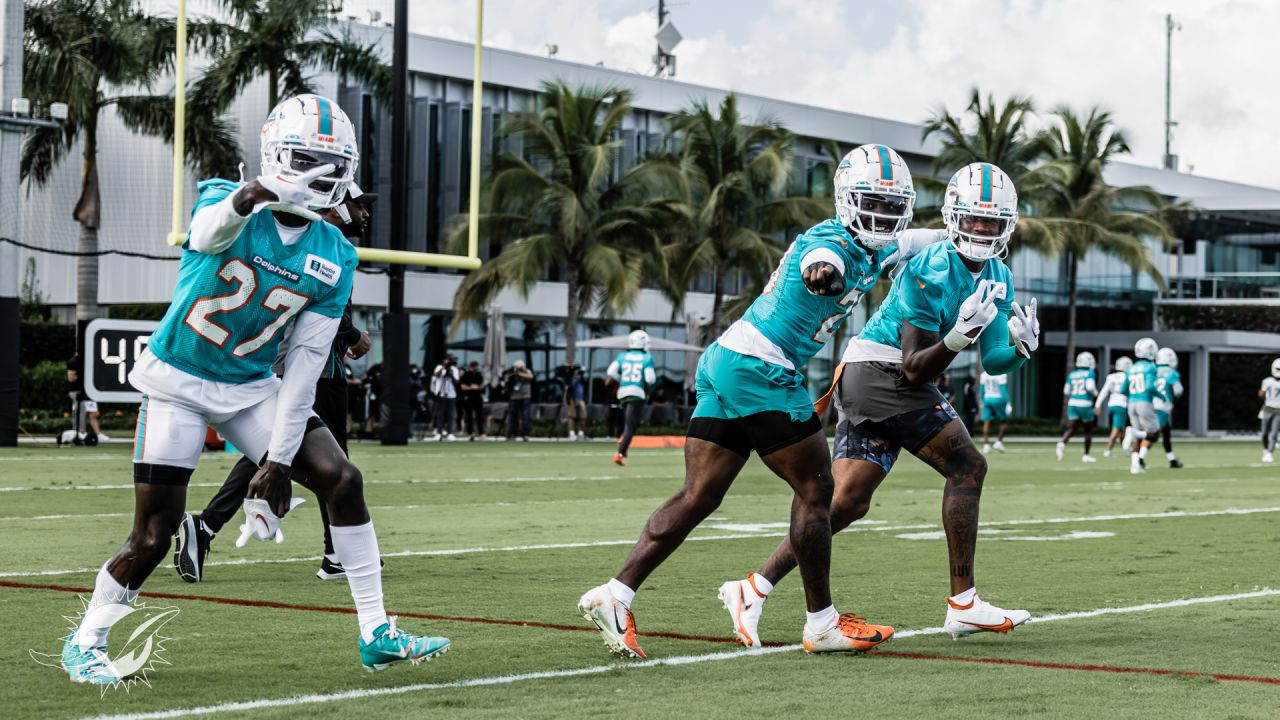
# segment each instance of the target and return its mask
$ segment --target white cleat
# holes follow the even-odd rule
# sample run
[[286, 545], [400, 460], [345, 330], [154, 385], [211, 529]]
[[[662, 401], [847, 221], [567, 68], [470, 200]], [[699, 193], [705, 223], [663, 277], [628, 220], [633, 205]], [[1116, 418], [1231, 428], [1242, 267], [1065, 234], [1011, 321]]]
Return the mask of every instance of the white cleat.
[[993, 446], [996, 451], [1001, 453], [1005, 453], [1006, 449], [1002, 441], [997, 440]]
[[738, 641], [746, 647], [760, 647], [761, 643], [758, 632], [758, 625], [767, 596], [759, 594], [748, 579], [724, 582], [719, 589], [718, 595], [734, 625], [734, 633]]
[[1083, 463], [1092, 463], [1096, 462], [1096, 458], [1088, 454], [1084, 454], [1081, 459]]
[[1110, 458], [1112, 455], [1112, 451], [1110, 450], [1105, 450], [1103, 456], [1105, 458]]
[[947, 603], [948, 607], [944, 624], [944, 630], [957, 640], [968, 635], [980, 632], [993, 632], [1006, 634], [1030, 619], [1030, 612], [1023, 610], [1006, 610], [987, 603], [975, 595], [967, 605], [959, 605], [948, 598]]
[[1057, 461], [1061, 461], [1064, 459], [1065, 451], [1065, 444], [1062, 442], [1058, 442], [1055, 449], [1055, 453]]
[[581, 597], [578, 604], [578, 609], [588, 621], [594, 623], [600, 632], [606, 646], [613, 653], [622, 657], [643, 659], [648, 658], [638, 644], [634, 619], [632, 612], [613, 596], [607, 585], [601, 585], [590, 590]]
[[853, 613], [843, 613], [838, 616], [835, 626], [821, 633], [811, 633], [807, 627], [803, 634], [803, 649], [809, 654], [832, 653], [861, 653], [869, 650], [893, 637], [894, 631], [893, 627], [871, 624], [864, 618]]
[[[1146, 471], [1144, 467], [1138, 462], [1131, 462], [1130, 473], [1134, 475], [1142, 474]], [[1134, 459], [1136, 460], [1138, 456], [1134, 455]]]
[[1272, 452], [1266, 450], [1262, 457], [1262, 462], [1267, 463], [1274, 463], [1274, 456]]
[[982, 448], [982, 452], [983, 454], [987, 454], [990, 452], [991, 448], [990, 444], [986, 443], [984, 443]]

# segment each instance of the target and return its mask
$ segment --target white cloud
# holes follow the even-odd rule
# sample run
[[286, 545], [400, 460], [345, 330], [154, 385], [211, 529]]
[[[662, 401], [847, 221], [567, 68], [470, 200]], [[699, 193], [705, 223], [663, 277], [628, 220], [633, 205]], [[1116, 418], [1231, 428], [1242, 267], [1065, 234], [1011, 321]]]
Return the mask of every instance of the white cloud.
[[[1280, 65], [1271, 60], [1271, 40], [1280, 28], [1280, 3], [1257, 0], [1168, 0], [1160, 4], [1104, 0], [901, 0], [899, 4], [779, 0], [733, 3], [697, 0], [694, 7], [673, 9], [685, 40], [676, 51], [680, 80], [917, 123], [942, 103], [957, 111], [974, 84], [1001, 97], [1017, 92], [1031, 95], [1043, 111], [1064, 103], [1080, 110], [1098, 103], [1110, 109], [1131, 140], [1134, 162], [1157, 166], [1163, 152], [1164, 12], [1172, 12], [1184, 29], [1174, 35], [1173, 115], [1178, 122], [1173, 150], [1199, 174], [1280, 187], [1280, 164], [1270, 151], [1275, 145], [1272, 119], [1280, 113]], [[546, 41], [560, 45], [560, 58], [648, 73], [655, 19], [644, 3], [600, 3], [589, 0], [489, 0], [486, 15], [486, 44], [540, 54]], [[414, 17], [413, 30], [469, 41], [473, 35], [474, 6], [469, 2], [433, 3], [430, 17]]]

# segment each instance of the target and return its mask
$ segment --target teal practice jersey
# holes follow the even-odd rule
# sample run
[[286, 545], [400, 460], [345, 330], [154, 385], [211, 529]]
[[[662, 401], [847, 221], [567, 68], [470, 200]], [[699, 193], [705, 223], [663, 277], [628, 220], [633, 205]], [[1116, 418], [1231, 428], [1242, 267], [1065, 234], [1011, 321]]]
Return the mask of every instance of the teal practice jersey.
[[999, 259], [988, 259], [976, 279], [958, 254], [951, 249], [949, 243], [937, 243], [926, 248], [908, 262], [895, 280], [888, 295], [859, 335], [861, 339], [894, 348], [902, 349], [901, 333], [903, 320], [918, 328], [945, 336], [955, 324], [960, 306], [977, 288], [978, 281], [986, 280], [996, 284], [996, 304], [999, 315], [983, 334], [991, 332], [992, 327], [1006, 323], [1015, 297], [1012, 276], [1007, 266]]
[[[185, 245], [172, 302], [149, 344], [152, 353], [162, 361], [192, 375], [212, 381], [240, 384], [270, 377], [285, 327], [304, 310], [339, 319], [350, 297], [357, 257], [354, 248], [332, 224], [314, 220], [299, 240], [288, 247], [281, 242], [273, 214], [265, 210], [254, 214], [231, 245], [218, 255], [196, 252]], [[220, 202], [240, 186], [224, 179], [201, 182], [195, 211]]]
[[[828, 219], [798, 236], [784, 255], [761, 295], [752, 304], [742, 319], [754, 327], [782, 352], [795, 369], [802, 368], [834, 334], [849, 316], [853, 307], [874, 284], [881, 273], [883, 261], [898, 251], [897, 243], [877, 251], [866, 251], [836, 219]], [[803, 282], [801, 263], [804, 257], [814, 250], [827, 250], [840, 262], [831, 262], [838, 267], [842, 264], [846, 290], [841, 296], [825, 296], [812, 293]]]
[[1182, 392], [1181, 377], [1177, 369], [1167, 365], [1158, 365], [1156, 372], [1156, 384], [1158, 392], [1164, 396], [1152, 398], [1158, 410], [1171, 410], [1177, 396]]
[[1077, 407], [1092, 407], [1097, 394], [1096, 376], [1094, 371], [1086, 368], [1078, 368], [1073, 370], [1068, 374], [1063, 393], [1069, 395], [1068, 406]]
[[1124, 389], [1130, 403], [1152, 403], [1155, 395], [1164, 395], [1157, 386], [1157, 373], [1156, 366], [1148, 360], [1141, 359], [1134, 362], [1127, 375]]
[[652, 355], [645, 351], [632, 349], [618, 353], [610, 367], [610, 376], [614, 375], [616, 365], [616, 374], [619, 385], [617, 395], [618, 399], [635, 398], [643, 400], [647, 397], [647, 386], [656, 380], [656, 372]]

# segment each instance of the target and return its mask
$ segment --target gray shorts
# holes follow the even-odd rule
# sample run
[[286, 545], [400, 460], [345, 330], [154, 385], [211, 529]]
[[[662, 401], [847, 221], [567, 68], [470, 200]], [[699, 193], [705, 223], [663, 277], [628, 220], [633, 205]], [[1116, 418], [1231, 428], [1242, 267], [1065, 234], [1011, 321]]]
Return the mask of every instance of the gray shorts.
[[1160, 425], [1153, 404], [1146, 402], [1130, 402], [1128, 406], [1128, 416], [1130, 425], [1136, 430], [1146, 433], [1150, 436], [1154, 436], [1160, 432]]
[[909, 412], [947, 404], [934, 382], [915, 385], [908, 383], [903, 375], [900, 364], [883, 362], [852, 362], [844, 364], [840, 383], [834, 399], [838, 410], [838, 423], [849, 421], [855, 427], [865, 421], [880, 422]]

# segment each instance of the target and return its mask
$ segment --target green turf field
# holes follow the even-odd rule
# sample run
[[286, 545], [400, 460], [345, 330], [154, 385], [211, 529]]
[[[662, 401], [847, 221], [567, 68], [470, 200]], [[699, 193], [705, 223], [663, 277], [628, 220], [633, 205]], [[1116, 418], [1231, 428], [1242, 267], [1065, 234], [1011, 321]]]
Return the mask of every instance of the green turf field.
[[[1027, 608], [1037, 620], [1006, 636], [973, 636], [957, 643], [939, 633], [947, 590], [945, 542], [938, 524], [941, 480], [908, 457], [882, 487], [869, 517], [834, 540], [832, 585], [838, 607], [896, 627], [899, 636], [867, 656], [807, 656], [796, 648], [804, 618], [799, 576], [789, 578], [772, 594], [761, 625], [764, 641], [781, 644], [751, 654], [728, 642], [732, 627], [715, 594], [719, 584], [757, 567], [785, 529], [788, 489], [754, 460], [719, 510], [641, 591], [633, 607], [640, 630], [694, 637], [642, 637], [650, 662], [615, 661], [574, 609], [580, 593], [612, 576], [649, 513], [682, 482], [682, 455], [673, 450], [635, 451], [628, 469], [610, 464], [611, 446], [601, 443], [457, 444], [354, 448], [384, 553], [387, 606], [408, 630], [450, 636], [454, 649], [436, 662], [369, 675], [359, 668], [347, 584], [316, 580], [321, 537], [314, 498], [285, 521], [286, 542], [235, 549], [233, 527], [216, 540], [203, 584], [187, 585], [165, 564], [143, 589], [147, 605], [180, 610], [163, 628], [165, 664], [148, 674], [152, 685], [106, 691], [70, 684], [64, 673], [38, 664], [28, 652], [55, 654], [80, 601], [68, 588], [84, 588], [128, 532], [133, 503], [128, 447], [0, 450], [0, 670], [0, 718], [71, 718], [104, 715], [178, 717], [211, 712], [237, 718], [510, 717], [820, 717], [1277, 718], [1280, 710], [1280, 468], [1260, 465], [1257, 443], [1182, 443], [1186, 470], [1168, 470], [1157, 451], [1146, 476], [1129, 476], [1123, 457], [1082, 465], [1074, 442], [1065, 463], [1054, 462], [1051, 444], [1012, 444], [1009, 453], [991, 457], [977, 562], [978, 592], [996, 605]], [[194, 476], [188, 506], [198, 511], [231, 466], [231, 456], [210, 453]], [[112, 650], [125, 642], [137, 613], [115, 627]]]

